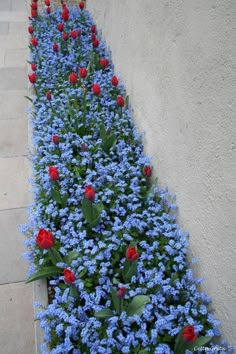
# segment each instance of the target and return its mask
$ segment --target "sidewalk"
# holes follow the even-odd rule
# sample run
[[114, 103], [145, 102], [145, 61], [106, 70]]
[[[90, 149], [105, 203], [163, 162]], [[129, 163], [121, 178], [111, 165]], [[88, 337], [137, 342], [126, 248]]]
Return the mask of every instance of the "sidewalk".
[[23, 241], [24, 237], [18, 232], [19, 224], [27, 222], [26, 207], [30, 202], [30, 197], [28, 180], [30, 168], [26, 155], [26, 148], [28, 144], [28, 127], [26, 109], [28, 102], [23, 96], [29, 94], [27, 89], [28, 85], [27, 75], [28, 31], [27, 33], [29, 8], [28, 0], [5, 0], [0, 2], [0, 243], [0, 265], [1, 269], [0, 276], [0, 339], [1, 353], [8, 354], [35, 354], [34, 331], [33, 296], [33, 285], [25, 285], [28, 265], [20, 256], [24, 252]]

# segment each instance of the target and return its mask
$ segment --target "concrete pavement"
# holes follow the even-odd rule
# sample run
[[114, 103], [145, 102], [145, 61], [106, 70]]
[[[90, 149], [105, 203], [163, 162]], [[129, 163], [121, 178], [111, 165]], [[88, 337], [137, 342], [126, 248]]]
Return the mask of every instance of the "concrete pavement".
[[27, 0], [0, 0], [0, 7], [0, 232], [0, 300], [0, 352], [6, 354], [35, 354], [33, 296], [33, 285], [25, 285], [28, 265], [20, 256], [24, 252], [23, 237], [18, 231], [19, 225], [27, 222], [26, 207], [30, 202], [30, 197], [28, 179], [30, 172], [30, 166], [26, 156], [26, 150], [28, 143], [28, 126], [26, 110], [27, 102], [23, 95], [29, 95], [27, 74], [28, 36], [27, 28], [28, 24], [29, 5]]

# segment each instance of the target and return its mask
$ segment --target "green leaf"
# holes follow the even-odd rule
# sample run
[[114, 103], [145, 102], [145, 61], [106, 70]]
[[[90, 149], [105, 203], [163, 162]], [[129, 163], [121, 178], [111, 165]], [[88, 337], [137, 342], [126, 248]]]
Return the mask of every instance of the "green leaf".
[[114, 307], [118, 314], [120, 314], [122, 312], [120, 306], [120, 300], [121, 300], [117, 295], [115, 290], [113, 289], [115, 288], [111, 288], [111, 292], [112, 300]]
[[29, 283], [36, 280], [44, 278], [49, 278], [55, 275], [62, 274], [62, 269], [59, 268], [54, 266], [48, 266], [50, 267], [46, 267], [40, 270], [35, 273], [30, 277], [26, 280], [26, 283]]
[[109, 309], [104, 309], [102, 310], [101, 310], [97, 312], [94, 313], [96, 314], [94, 314], [96, 318], [101, 319], [106, 319], [112, 317], [113, 315], [112, 311]]
[[84, 278], [82, 277], [87, 273], [87, 269], [85, 267], [79, 274], [80, 278]]
[[70, 290], [69, 295], [77, 299], [79, 298], [79, 294], [75, 286], [73, 284], [70, 286]]
[[23, 96], [31, 102], [34, 100], [28, 96]]
[[51, 195], [53, 200], [55, 200], [58, 204], [62, 205], [62, 202], [61, 195], [58, 189], [54, 187], [51, 189]]
[[94, 204], [89, 200], [85, 198], [84, 198], [82, 202], [82, 209], [83, 215], [86, 220], [92, 227], [96, 226], [99, 223], [101, 214], [104, 209], [104, 207], [102, 203], [96, 204], [96, 205]]
[[137, 274], [137, 267], [138, 259], [137, 259], [133, 261], [128, 261], [126, 258], [125, 262], [123, 272], [122, 274], [124, 279], [126, 283], [129, 283], [132, 277], [132, 276]]
[[191, 351], [194, 351], [194, 349], [197, 350], [194, 348], [204, 346], [211, 341], [212, 337], [208, 336], [200, 336], [202, 337], [198, 337], [194, 342], [190, 343], [186, 343], [185, 345], [185, 349], [187, 349]]
[[129, 103], [129, 96], [126, 96], [125, 101], [125, 105], [128, 109]]
[[136, 315], [141, 316], [143, 310], [146, 304], [150, 302], [150, 297], [145, 295], [138, 295], [134, 297], [128, 306], [127, 310], [127, 314], [130, 316]]
[[63, 262], [63, 260], [59, 252], [53, 247], [49, 249], [48, 252], [49, 257], [53, 264], [55, 265], [59, 262]]
[[67, 256], [64, 257], [63, 262], [69, 265], [71, 265], [72, 261], [78, 259], [79, 257], [79, 253], [77, 251], [73, 250], [74, 251], [70, 251], [67, 255]]

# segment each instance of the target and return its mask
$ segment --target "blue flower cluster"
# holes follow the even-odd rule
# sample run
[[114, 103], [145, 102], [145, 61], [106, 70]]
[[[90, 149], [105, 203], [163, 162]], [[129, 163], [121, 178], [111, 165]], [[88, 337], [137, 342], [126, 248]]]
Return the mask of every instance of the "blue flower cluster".
[[[61, 17], [62, 9], [56, 9], [50, 14], [42, 14], [30, 21], [33, 28], [32, 37], [37, 38], [38, 46], [31, 45], [31, 62], [36, 64], [36, 81], [34, 85], [33, 107], [30, 113], [30, 120], [32, 125], [34, 150], [32, 154], [34, 203], [30, 209], [29, 227], [24, 227], [23, 233], [32, 232], [26, 243], [30, 250], [26, 256], [31, 262], [30, 276], [44, 264], [48, 251], [37, 246], [35, 240], [39, 229], [49, 230], [54, 236], [58, 250], [63, 257], [59, 267], [69, 268], [75, 275], [74, 287], [79, 295], [75, 297], [61, 275], [53, 277], [48, 281], [55, 294], [47, 307], [37, 314], [45, 333], [45, 342], [42, 346], [42, 353], [47, 353], [47, 343], [52, 354], [71, 354], [148, 353], [163, 354], [174, 353], [175, 338], [186, 325], [193, 325], [199, 335], [219, 337], [218, 323], [207, 309], [209, 298], [198, 290], [198, 280], [194, 278], [186, 258], [187, 236], [180, 230], [175, 217], [175, 205], [167, 190], [151, 184], [150, 177], [145, 176], [144, 169], [150, 165], [150, 160], [144, 155], [140, 136], [135, 129], [124, 87], [119, 83], [116, 87], [111, 81], [114, 73], [109, 52], [97, 33], [98, 47], [92, 46], [91, 27], [94, 23], [87, 11], [72, 6], [69, 10], [69, 21], [63, 21]], [[128, 316], [125, 310], [119, 315], [112, 307], [111, 287], [116, 288], [125, 287], [124, 303], [128, 303], [137, 295], [148, 295], [151, 301], [144, 307], [141, 315]], [[96, 193], [94, 204], [102, 203], [104, 207], [98, 225], [91, 227], [83, 216], [81, 205], [86, 185], [92, 186]], [[129, 283], [125, 283], [122, 274], [126, 258], [126, 250], [131, 246], [135, 246], [138, 252], [137, 273], [133, 275]], [[49, 166], [55, 166], [59, 172], [58, 189], [67, 202], [61, 205], [52, 195], [53, 183], [48, 172]], [[103, 124], [107, 135], [115, 134], [115, 141], [105, 150], [100, 132]], [[106, 319], [96, 318], [95, 311], [112, 308], [112, 316]], [[68, 33], [68, 39], [63, 39], [57, 23], [63, 23], [64, 32]], [[101, 94], [95, 95], [91, 89], [94, 82], [100, 86]], [[79, 77], [79, 68], [87, 68], [88, 74], [84, 79]], [[78, 83], [69, 82], [69, 75], [73, 72], [78, 76]], [[76, 38], [70, 37], [70, 31], [80, 29], [81, 33]], [[117, 104], [117, 96], [122, 96], [125, 100], [123, 107]], [[108, 59], [108, 65], [104, 67], [99, 63], [101, 58]], [[73, 251], [77, 256], [69, 259], [65, 257]], [[229, 347], [219, 353], [229, 353], [234, 351]], [[51, 139], [55, 135], [60, 140], [57, 144]], [[53, 50], [53, 43], [58, 43], [58, 51]], [[45, 94], [51, 92], [50, 100]]]

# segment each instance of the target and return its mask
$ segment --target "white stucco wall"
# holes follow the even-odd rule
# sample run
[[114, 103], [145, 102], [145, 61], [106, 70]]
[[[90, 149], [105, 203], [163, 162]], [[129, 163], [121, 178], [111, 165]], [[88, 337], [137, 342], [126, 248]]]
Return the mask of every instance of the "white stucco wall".
[[236, 0], [87, 0], [87, 5], [111, 50], [116, 72], [120, 75], [130, 97], [136, 123], [140, 131], [146, 131], [145, 142], [146, 153], [153, 158], [153, 165], [161, 185], [167, 185], [172, 193], [176, 194], [179, 211], [178, 219], [183, 228], [190, 232], [190, 251], [193, 256], [199, 258], [201, 263], [197, 265], [197, 274], [205, 278], [204, 290], [212, 297], [216, 316], [222, 323], [222, 329], [231, 344], [236, 345], [236, 134], [235, 99], [235, 52], [236, 34], [233, 28], [236, 22]]

